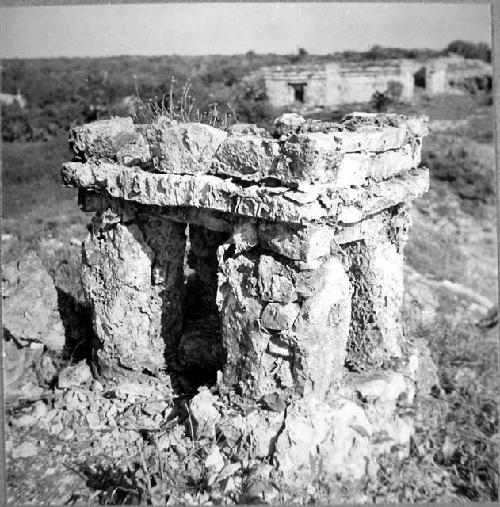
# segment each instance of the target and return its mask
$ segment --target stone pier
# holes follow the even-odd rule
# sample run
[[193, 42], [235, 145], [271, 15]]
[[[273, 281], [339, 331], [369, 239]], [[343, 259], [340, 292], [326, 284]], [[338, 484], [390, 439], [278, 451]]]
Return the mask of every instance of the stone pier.
[[409, 226], [409, 205], [428, 189], [428, 170], [419, 167], [422, 138], [428, 132], [424, 118], [352, 113], [335, 125], [286, 115], [276, 120], [274, 134], [250, 125], [237, 124], [224, 131], [199, 123], [178, 123], [161, 116], [150, 125], [134, 125], [130, 118], [115, 118], [77, 127], [70, 133], [75, 160], [63, 165], [63, 183], [79, 188], [79, 199], [82, 210], [95, 213], [83, 248], [84, 286], [93, 310], [95, 334], [94, 371], [108, 385], [150, 378], [167, 383], [174, 369], [222, 371], [222, 385], [257, 403], [271, 396], [282, 402], [283, 410], [257, 410], [255, 429], [267, 443], [263, 447], [286, 480], [314, 478], [318, 461], [326, 472], [357, 477], [364, 475], [373, 454], [384, 447], [378, 435], [385, 432], [392, 444], [408, 449], [411, 421], [397, 415], [400, 400], [413, 401], [418, 355], [402, 334], [401, 309], [403, 294], [403, 250]]

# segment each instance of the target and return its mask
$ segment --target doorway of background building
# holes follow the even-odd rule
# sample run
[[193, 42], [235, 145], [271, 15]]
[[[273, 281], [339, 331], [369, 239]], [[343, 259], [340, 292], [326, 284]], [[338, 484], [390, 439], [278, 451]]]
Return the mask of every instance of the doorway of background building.
[[294, 101], [304, 103], [305, 92], [305, 88], [307, 85], [307, 83], [288, 83], [290, 87], [291, 86], [294, 91]]

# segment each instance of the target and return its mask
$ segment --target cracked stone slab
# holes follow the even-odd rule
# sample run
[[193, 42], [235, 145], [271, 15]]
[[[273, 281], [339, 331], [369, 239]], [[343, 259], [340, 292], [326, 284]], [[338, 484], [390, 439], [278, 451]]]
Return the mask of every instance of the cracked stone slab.
[[187, 206], [237, 215], [291, 223], [315, 222], [344, 223], [356, 223], [368, 216], [400, 203], [410, 201], [426, 192], [428, 188], [428, 169], [416, 168], [392, 178], [366, 187], [339, 189], [335, 187], [323, 186], [317, 199], [303, 204], [294, 200], [296, 192], [283, 187], [242, 186], [230, 180], [211, 175], [155, 174], [113, 163], [69, 162], [63, 165], [62, 175], [64, 184], [86, 190], [106, 193], [110, 196], [142, 204], [172, 207]]

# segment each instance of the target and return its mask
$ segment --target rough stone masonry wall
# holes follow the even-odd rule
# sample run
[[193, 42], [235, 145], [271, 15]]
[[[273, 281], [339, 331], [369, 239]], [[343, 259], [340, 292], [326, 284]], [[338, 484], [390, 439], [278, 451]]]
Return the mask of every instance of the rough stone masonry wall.
[[[183, 124], [161, 117], [148, 125], [134, 125], [129, 117], [104, 120], [73, 129], [70, 139], [76, 159], [63, 165], [63, 182], [78, 188], [81, 208], [95, 213], [83, 251], [85, 291], [93, 309], [96, 342], [94, 359], [95, 373], [108, 384], [153, 379], [166, 384], [182, 369], [197, 372], [223, 370], [221, 383], [255, 403], [274, 400], [273, 412], [258, 407], [244, 428], [260, 441], [259, 453], [273, 462], [287, 480], [306, 480], [317, 472], [314, 463], [321, 462], [324, 471], [358, 477], [367, 473], [366, 463], [389, 442], [408, 448], [412, 422], [398, 415], [398, 402], [412, 403], [419, 354], [403, 337], [401, 318], [403, 290], [403, 249], [409, 225], [408, 205], [428, 188], [428, 171], [419, 167], [422, 137], [428, 132], [423, 118], [353, 113], [337, 125], [307, 120], [286, 114], [275, 122], [274, 137], [253, 125], [235, 125], [226, 132], [198, 123]], [[239, 415], [223, 419], [220, 428], [238, 428]]]

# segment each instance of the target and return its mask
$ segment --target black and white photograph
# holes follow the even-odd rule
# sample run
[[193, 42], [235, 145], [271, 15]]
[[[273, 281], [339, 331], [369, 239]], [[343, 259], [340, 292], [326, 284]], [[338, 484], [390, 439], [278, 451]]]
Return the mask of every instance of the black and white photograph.
[[497, 172], [494, 101], [498, 60], [493, 14], [498, 6], [488, 2], [220, 2], [49, 4], [9, 1], [0, 9], [2, 220], [2, 431], [3, 505], [227, 505], [461, 503], [498, 501], [500, 437], [498, 427], [499, 377]]

